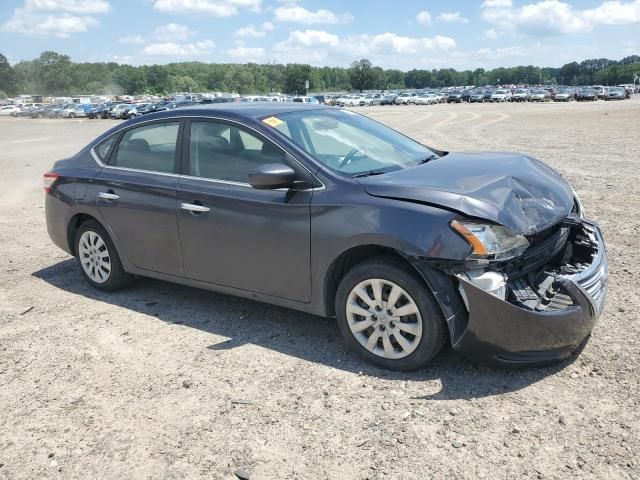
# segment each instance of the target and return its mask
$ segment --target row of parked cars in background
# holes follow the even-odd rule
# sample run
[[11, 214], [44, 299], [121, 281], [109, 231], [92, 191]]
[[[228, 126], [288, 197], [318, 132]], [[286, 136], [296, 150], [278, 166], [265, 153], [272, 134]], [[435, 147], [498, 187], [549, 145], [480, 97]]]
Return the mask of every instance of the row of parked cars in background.
[[538, 87], [528, 88], [506, 87], [478, 87], [474, 88], [412, 91], [394, 91], [372, 92], [361, 94], [329, 94], [289, 97], [281, 95], [249, 95], [241, 97], [220, 97], [198, 101], [190, 100], [163, 100], [152, 102], [106, 102], [98, 104], [82, 103], [49, 104], [33, 103], [0, 106], [0, 115], [11, 115], [16, 117], [49, 118], [131, 119], [145, 114], [189, 106], [199, 103], [246, 102], [293, 102], [323, 104], [344, 107], [387, 105], [428, 105], [442, 103], [527, 102], [572, 101], [622, 100], [630, 97], [633, 91], [632, 86], [582, 86], [580, 87]]
[[0, 115], [11, 115], [17, 117], [44, 118], [79, 118], [102, 119], [129, 119], [149, 113], [188, 106], [196, 103], [192, 101], [178, 101], [164, 100], [153, 103], [130, 103], [108, 102], [100, 104], [79, 103], [57, 104], [41, 104], [37, 103], [18, 105], [11, 105], [0, 107]]
[[320, 103], [316, 97], [308, 96], [287, 97], [279, 95], [271, 96], [220, 97], [212, 99], [204, 99], [200, 101], [186, 100], [163, 100], [155, 102], [107, 102], [99, 104], [81, 103], [54, 104], [30, 103], [19, 105], [0, 106], [0, 115], [11, 115], [17, 117], [44, 118], [78, 118], [101, 119], [129, 119], [150, 113], [190, 106], [202, 103], [222, 103], [235, 101], [242, 102], [275, 101], [281, 102], [286, 101], [305, 103]]
[[322, 103], [344, 107], [386, 105], [426, 105], [440, 103], [453, 103], [516, 102], [577, 101], [615, 100], [630, 98], [633, 88], [621, 86], [610, 87], [598, 86], [582, 86], [580, 87], [566, 87], [554, 88], [550, 87], [528, 88], [482, 88], [443, 90], [406, 91], [402, 92], [381, 92], [362, 94], [330, 95], [315, 96]]

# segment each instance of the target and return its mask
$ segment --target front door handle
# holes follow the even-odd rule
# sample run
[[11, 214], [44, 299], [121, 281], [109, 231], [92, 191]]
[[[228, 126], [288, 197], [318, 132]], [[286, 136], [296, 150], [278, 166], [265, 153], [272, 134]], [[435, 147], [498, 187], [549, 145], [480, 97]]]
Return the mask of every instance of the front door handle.
[[210, 208], [203, 205], [201, 205], [193, 203], [182, 203], [181, 205], [181, 209], [184, 210], [189, 211], [192, 213], [200, 213], [209, 212]]
[[120, 197], [117, 195], [111, 192], [99, 192], [98, 195], [98, 197], [103, 199], [110, 200], [118, 200]]

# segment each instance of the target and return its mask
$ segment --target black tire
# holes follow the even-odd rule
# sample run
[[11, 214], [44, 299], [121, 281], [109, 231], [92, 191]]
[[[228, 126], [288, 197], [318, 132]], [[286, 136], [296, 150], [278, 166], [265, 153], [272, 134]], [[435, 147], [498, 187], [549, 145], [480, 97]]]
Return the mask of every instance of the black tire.
[[[129, 284], [133, 279], [132, 275], [124, 271], [123, 267], [116, 248], [106, 230], [96, 221], [90, 220], [81, 224], [76, 233], [74, 241], [74, 251], [81, 273], [90, 285], [99, 290], [106, 291], [115, 291], [121, 289]], [[85, 232], [94, 232], [104, 241], [110, 260], [111, 270], [107, 279], [101, 283], [95, 281], [88, 276], [81, 263], [79, 242], [82, 236]]]
[[[442, 313], [424, 281], [420, 278], [418, 274], [393, 257], [378, 257], [363, 262], [350, 269], [340, 283], [336, 294], [335, 307], [338, 326], [348, 346], [372, 363], [386, 369], [395, 370], [413, 370], [424, 366], [436, 356], [442, 348], [446, 341], [448, 336]], [[349, 326], [346, 311], [347, 302], [352, 289], [361, 282], [374, 278], [378, 278], [390, 281], [401, 287], [410, 295], [417, 306], [422, 320], [422, 334], [417, 347], [407, 356], [397, 359], [384, 358], [369, 351], [355, 338]]]

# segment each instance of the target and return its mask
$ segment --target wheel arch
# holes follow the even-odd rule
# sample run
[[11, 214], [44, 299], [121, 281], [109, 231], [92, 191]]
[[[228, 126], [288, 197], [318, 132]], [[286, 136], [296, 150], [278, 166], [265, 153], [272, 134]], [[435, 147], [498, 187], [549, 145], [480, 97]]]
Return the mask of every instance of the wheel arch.
[[360, 263], [371, 258], [383, 256], [395, 258], [400, 263], [416, 273], [420, 278], [424, 280], [427, 287], [433, 292], [425, 278], [407, 256], [394, 248], [387, 246], [375, 244], [362, 244], [350, 248], [344, 251], [333, 260], [328, 269], [324, 279], [324, 308], [327, 316], [331, 317], [335, 316], [335, 299], [339, 283], [348, 271]]
[[75, 239], [76, 233], [80, 226], [88, 221], [92, 220], [104, 227], [104, 226], [100, 220], [94, 216], [83, 212], [81, 212], [73, 215], [70, 219], [67, 225], [67, 242], [70, 250], [74, 256], [76, 255], [75, 246]]

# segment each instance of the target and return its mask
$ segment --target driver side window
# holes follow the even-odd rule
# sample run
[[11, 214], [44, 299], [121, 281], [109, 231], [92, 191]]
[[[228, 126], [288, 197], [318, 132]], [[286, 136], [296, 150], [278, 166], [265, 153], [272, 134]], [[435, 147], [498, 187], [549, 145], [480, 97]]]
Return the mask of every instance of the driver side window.
[[189, 152], [189, 175], [199, 177], [231, 182], [244, 183], [249, 183], [249, 173], [257, 167], [264, 164], [284, 162], [285, 156], [284, 152], [272, 143], [248, 131], [226, 123], [209, 121], [192, 121], [190, 129]]

